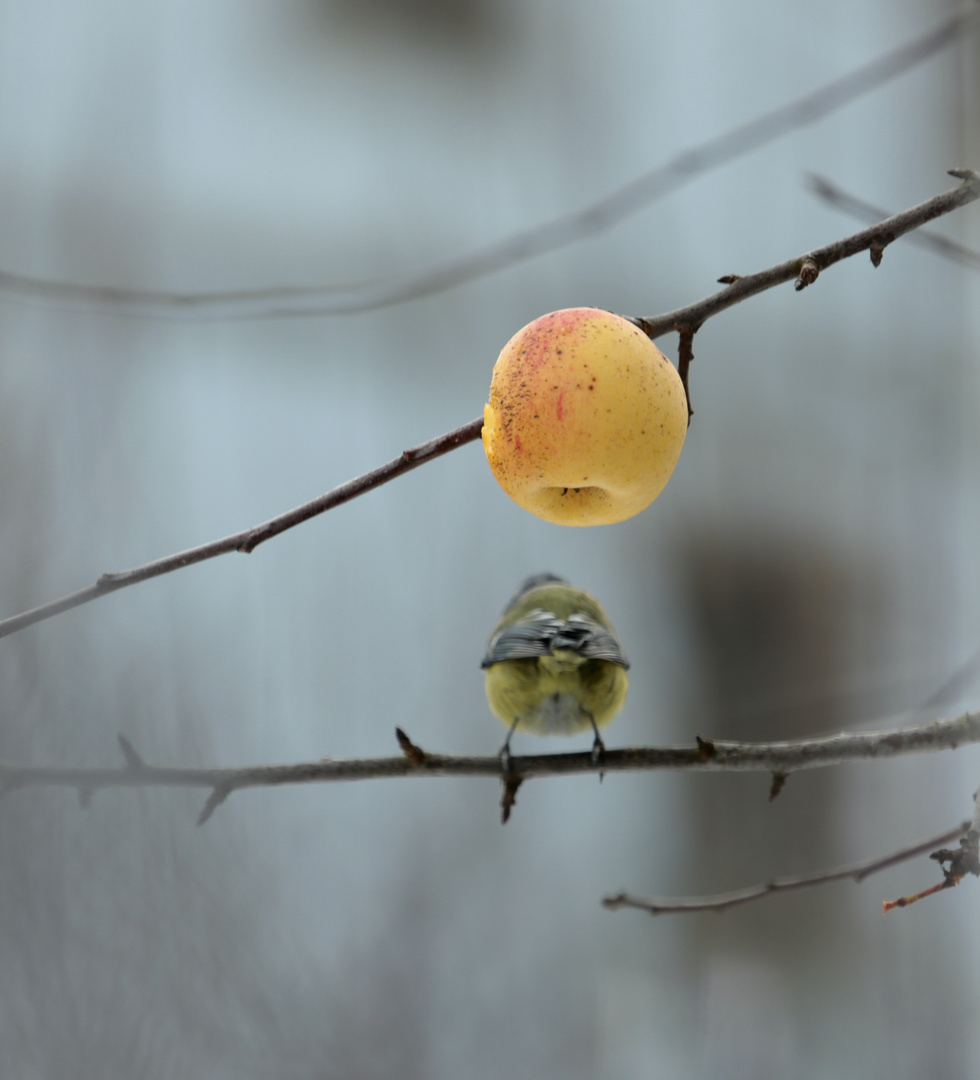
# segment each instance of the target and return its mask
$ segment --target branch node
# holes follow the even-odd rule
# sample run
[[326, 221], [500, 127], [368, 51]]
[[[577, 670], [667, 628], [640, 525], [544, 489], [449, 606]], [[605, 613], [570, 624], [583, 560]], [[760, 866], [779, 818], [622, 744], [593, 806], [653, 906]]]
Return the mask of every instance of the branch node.
[[700, 735], [696, 735], [697, 750], [699, 760], [705, 761], [714, 758], [717, 752], [714, 742], [709, 739], [703, 739]]
[[788, 772], [773, 771], [771, 785], [769, 795], [769, 801], [771, 802], [776, 799], [783, 789], [789, 776]]
[[212, 816], [217, 808], [227, 799], [233, 789], [228, 786], [215, 786], [208, 798], [198, 817], [196, 824], [200, 826], [206, 823]]
[[650, 331], [650, 321], [641, 317], [630, 317], [624, 316], [628, 322], [630, 322], [635, 325], [648, 336], [653, 340], [654, 335]]
[[117, 740], [125, 761], [126, 768], [130, 770], [138, 770], [145, 769], [146, 765], [144, 761], [135, 749], [130, 741], [123, 734], [117, 734]]
[[400, 727], [396, 727], [395, 732], [398, 743], [403, 753], [411, 765], [419, 767], [425, 764], [426, 760], [426, 754], [419, 746], [415, 745], [407, 735]]
[[506, 824], [510, 816], [511, 810], [516, 804], [516, 794], [523, 781], [522, 777], [511, 772], [503, 781], [504, 788], [501, 800], [501, 824]]
[[820, 268], [816, 260], [810, 254], [802, 260], [797, 278], [795, 282], [795, 289], [799, 292], [816, 281], [820, 271]]
[[[931, 853], [929, 857], [939, 863], [946, 878], [955, 878], [954, 885], [968, 873], [974, 876], [980, 876], [980, 853], [977, 835], [971, 831], [960, 840], [960, 847], [956, 849], [949, 849], [943, 848]], [[948, 861], [949, 867], [944, 866]]]

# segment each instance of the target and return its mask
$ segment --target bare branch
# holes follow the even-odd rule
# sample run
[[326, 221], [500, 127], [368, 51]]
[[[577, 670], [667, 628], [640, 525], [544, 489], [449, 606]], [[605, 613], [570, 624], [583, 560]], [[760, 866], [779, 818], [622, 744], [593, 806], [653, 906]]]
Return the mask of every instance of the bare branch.
[[[348, 501], [480, 437], [484, 420], [477, 418], [450, 432], [407, 450], [397, 458], [265, 523], [227, 537], [128, 570], [103, 574], [94, 585], [0, 621], [0, 638], [118, 590], [233, 551], [249, 553], [268, 539]], [[804, 284], [815, 278], [814, 265], [818, 271], [876, 244], [884, 246], [903, 234], [980, 197], [980, 176], [968, 170], [953, 170], [953, 174], [963, 178], [961, 185], [861, 232], [774, 267], [749, 276], [733, 276], [733, 283], [724, 290], [696, 303], [651, 319], [635, 318], [631, 320], [652, 338], [677, 330], [681, 336], [680, 360], [685, 378], [693, 355], [693, 336], [706, 319], [747, 298], [795, 277]]]
[[962, 716], [918, 726], [873, 733], [844, 733], [827, 737], [771, 743], [718, 742], [699, 738], [693, 747], [643, 747], [606, 750], [598, 763], [591, 752], [509, 757], [505, 764], [499, 755], [481, 757], [444, 755], [422, 750], [403, 733], [398, 742], [404, 751], [397, 757], [317, 761], [289, 765], [199, 769], [148, 765], [141, 757], [137, 767], [127, 761], [123, 767], [96, 769], [0, 764], [0, 791], [42, 786], [70, 787], [90, 792], [106, 788], [161, 787], [192, 787], [212, 789], [205, 810], [205, 820], [230, 793], [246, 788], [415, 776], [482, 776], [503, 780], [515, 793], [519, 783], [534, 777], [672, 769], [707, 772], [759, 772], [787, 774], [800, 770], [949, 749], [980, 742], [980, 713], [967, 713]]
[[131, 585], [231, 552], [251, 553], [258, 545], [280, 533], [351, 500], [459, 447], [480, 437], [483, 421], [480, 417], [446, 434], [404, 451], [398, 458], [339, 486], [311, 501], [255, 527], [126, 571], [103, 574], [95, 584], [54, 601], [0, 621], [0, 638], [12, 634], [26, 627]]
[[[889, 212], [847, 193], [827, 179], [812, 173], [808, 178], [810, 188], [821, 199], [859, 219], [876, 223], [889, 216]], [[922, 229], [908, 234], [909, 242], [933, 251], [958, 263], [980, 270], [980, 252], [927, 229]]]
[[698, 330], [707, 319], [748, 298], [795, 278], [797, 291], [814, 281], [818, 273], [844, 259], [866, 250], [876, 248], [880, 251], [899, 237], [940, 216], [980, 198], [980, 175], [970, 170], [950, 170], [950, 174], [961, 178], [962, 182], [956, 187], [848, 237], [754, 274], [744, 276], [728, 275], [732, 282], [724, 289], [698, 302], [654, 318], [633, 318], [633, 322], [652, 338], [683, 328]]
[[0, 273], [0, 292], [61, 303], [89, 306], [152, 317], [211, 319], [245, 319], [344, 314], [374, 310], [441, 292], [600, 233], [698, 177], [796, 130], [814, 123], [899, 76], [976, 30], [980, 14], [971, 4], [922, 35], [798, 99], [676, 155], [671, 160], [582, 209], [508, 236], [470, 255], [452, 259], [429, 270], [361, 287], [337, 288], [318, 286], [198, 293], [173, 293], [64, 283]]
[[803, 889], [848, 879], [859, 883], [872, 874], [926, 853], [937, 846], [961, 836], [969, 826], [969, 822], [963, 822], [954, 828], [927, 840], [901, 849], [883, 857], [811, 874], [779, 878], [767, 883], [715, 895], [653, 899], [635, 898], [625, 892], [605, 898], [602, 902], [607, 909], [632, 908], [654, 915], [708, 911], [718, 912], [783, 892]]

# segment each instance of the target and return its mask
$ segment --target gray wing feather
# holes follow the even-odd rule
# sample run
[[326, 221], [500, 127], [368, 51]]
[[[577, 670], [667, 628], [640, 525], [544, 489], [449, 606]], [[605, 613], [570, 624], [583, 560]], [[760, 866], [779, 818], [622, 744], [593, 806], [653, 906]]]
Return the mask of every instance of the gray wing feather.
[[491, 638], [480, 667], [485, 668], [504, 660], [532, 658], [548, 655], [558, 650], [576, 651], [586, 659], [600, 659], [610, 661], [628, 669], [629, 662], [623, 649], [617, 638], [611, 631], [583, 615], [573, 615], [567, 620], [558, 619], [550, 612], [532, 612], [528, 619], [504, 628]]

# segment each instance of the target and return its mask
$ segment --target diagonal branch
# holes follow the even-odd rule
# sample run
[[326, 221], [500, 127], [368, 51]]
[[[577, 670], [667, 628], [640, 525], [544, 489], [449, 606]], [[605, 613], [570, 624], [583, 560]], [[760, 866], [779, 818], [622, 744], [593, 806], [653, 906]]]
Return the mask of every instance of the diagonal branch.
[[843, 880], [863, 881], [866, 877], [926, 853], [940, 845], [962, 836], [970, 826], [970, 821], [964, 821], [954, 828], [924, 841], [898, 850], [886, 856], [816, 873], [779, 878], [766, 883], [724, 893], [705, 896], [643, 899], [624, 893], [604, 898], [602, 902], [607, 909], [632, 908], [654, 915], [709, 911], [718, 912], [783, 892], [798, 890]]
[[[854, 217], [871, 222], [877, 222], [889, 216], [889, 212], [847, 193], [829, 180], [816, 174], [810, 174], [808, 180], [810, 188], [819, 198]], [[933, 251], [960, 264], [980, 270], [980, 252], [933, 231], [922, 229], [908, 235], [909, 242]]]
[[518, 783], [534, 777], [672, 769], [707, 772], [764, 772], [781, 774], [863, 760], [876, 760], [918, 753], [946, 750], [980, 742], [980, 713], [967, 713], [959, 717], [895, 730], [769, 743], [716, 742], [700, 738], [690, 747], [639, 747], [605, 751], [598, 765], [591, 752], [510, 757], [505, 767], [499, 755], [478, 757], [438, 754], [423, 750], [399, 730], [398, 739], [403, 755], [389, 758], [324, 760], [290, 765], [200, 769], [148, 765], [127, 740], [120, 741], [124, 757], [123, 767], [98, 769], [0, 764], [0, 793], [36, 786], [70, 787], [87, 796], [98, 789], [126, 787], [194, 787], [212, 790], [202, 816], [204, 821], [233, 791], [248, 788], [413, 776], [482, 776]]
[[283, 532], [353, 499], [459, 447], [480, 437], [484, 420], [480, 417], [446, 434], [406, 450], [392, 461], [345, 483], [309, 502], [261, 524], [212, 542], [125, 571], [105, 573], [92, 585], [61, 598], [0, 621], [0, 638], [12, 634], [26, 627], [121, 589], [227, 553], [238, 552], [249, 554], [260, 544]]
[[800, 291], [815, 280], [819, 272], [844, 259], [868, 250], [876, 267], [880, 262], [884, 248], [898, 238], [932, 220], [980, 198], [980, 175], [966, 168], [948, 171], [963, 181], [956, 187], [848, 237], [759, 272], [746, 276], [729, 275], [724, 280], [730, 282], [726, 288], [684, 308], [652, 318], [634, 318], [634, 322], [652, 338], [685, 328], [697, 331], [707, 319], [748, 298], [788, 281], [796, 279], [796, 290]]
[[374, 310], [445, 291], [602, 232], [702, 175], [767, 144], [789, 132], [814, 123], [909, 70], [978, 28], [980, 12], [972, 3], [933, 28], [851, 72], [787, 104], [687, 150], [582, 209], [516, 233], [467, 256], [451, 259], [429, 270], [358, 288], [296, 287], [201, 293], [176, 293], [93, 286], [42, 280], [0, 272], [0, 291], [10, 294], [157, 317], [211, 319], [238, 319], [346, 314]]
[[[450, 432], [407, 450], [397, 458], [322, 495], [312, 501], [257, 526], [126, 571], [103, 574], [95, 584], [25, 612], [0, 620], [0, 638], [120, 589], [234, 551], [249, 553], [260, 543], [383, 484], [458, 447], [480, 438], [483, 418], [477, 418]], [[963, 178], [961, 185], [863, 231], [761, 272], [745, 277], [731, 277], [732, 283], [724, 290], [698, 302], [651, 319], [638, 318], [631, 320], [653, 338], [674, 330], [692, 336], [706, 319], [745, 299], [796, 277], [798, 289], [812, 281], [820, 270], [863, 250], [881, 250], [896, 237], [980, 197], [980, 176], [968, 170], [952, 170], [952, 174]]]

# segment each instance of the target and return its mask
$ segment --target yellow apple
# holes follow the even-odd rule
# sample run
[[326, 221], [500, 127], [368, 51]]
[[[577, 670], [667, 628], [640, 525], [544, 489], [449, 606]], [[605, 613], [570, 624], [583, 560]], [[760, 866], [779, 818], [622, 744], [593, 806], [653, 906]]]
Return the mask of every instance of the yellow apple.
[[494, 367], [488, 404], [484, 408], [483, 444], [491, 468], [502, 489], [521, 506], [544, 520], [565, 525], [582, 526], [620, 522], [644, 510], [663, 490], [677, 462], [688, 427], [686, 394], [676, 369], [639, 328], [621, 316], [593, 308], [572, 308], [543, 315], [520, 330], [504, 347]]

